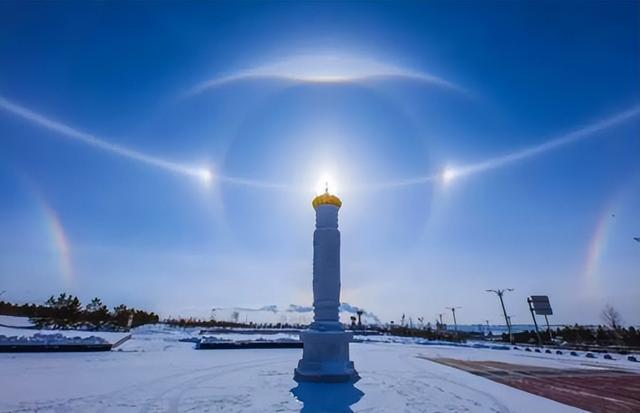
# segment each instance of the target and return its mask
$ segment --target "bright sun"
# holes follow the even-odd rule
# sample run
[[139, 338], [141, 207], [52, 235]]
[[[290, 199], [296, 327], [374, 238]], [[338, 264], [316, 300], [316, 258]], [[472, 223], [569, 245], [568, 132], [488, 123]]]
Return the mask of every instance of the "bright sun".
[[337, 188], [336, 181], [333, 177], [328, 174], [323, 174], [314, 187], [316, 195], [320, 195], [328, 191], [333, 194], [337, 194]]
[[455, 170], [451, 168], [447, 167], [443, 171], [441, 176], [444, 183], [448, 183], [458, 176], [458, 172]]
[[207, 185], [211, 183], [213, 179], [213, 174], [210, 169], [204, 168], [198, 171], [198, 175], [202, 181], [203, 183], [207, 184]]

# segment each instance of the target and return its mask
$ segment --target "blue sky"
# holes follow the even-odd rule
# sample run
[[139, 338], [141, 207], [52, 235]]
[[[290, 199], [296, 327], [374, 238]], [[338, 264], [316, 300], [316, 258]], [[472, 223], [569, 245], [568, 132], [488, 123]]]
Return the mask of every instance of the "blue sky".
[[0, 290], [15, 301], [39, 301], [65, 290], [86, 299], [98, 295], [111, 305], [122, 303], [154, 309], [164, 315], [208, 315], [211, 307], [311, 304], [311, 242], [314, 220], [310, 203], [319, 180], [326, 174], [344, 203], [341, 213], [343, 301], [363, 307], [390, 321], [404, 314], [432, 319], [447, 306], [460, 305], [458, 320], [463, 323], [501, 322], [497, 299], [483, 291], [489, 288], [516, 288], [505, 300], [515, 323], [528, 323], [527, 295], [550, 294], [557, 322], [597, 323], [604, 304], [615, 304], [627, 323], [640, 324], [640, 244], [632, 239], [640, 234], [640, 15], [637, 2], [367, 3], [95, 3], [43, 3], [3, 2], [0, 9]]

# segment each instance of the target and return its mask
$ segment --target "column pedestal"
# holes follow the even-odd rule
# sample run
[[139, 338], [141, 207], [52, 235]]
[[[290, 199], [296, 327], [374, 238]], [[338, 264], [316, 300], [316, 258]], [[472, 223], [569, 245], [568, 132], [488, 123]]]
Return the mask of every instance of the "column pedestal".
[[341, 331], [326, 331], [306, 330], [300, 333], [300, 337], [304, 344], [303, 353], [303, 357], [299, 362], [294, 374], [295, 381], [321, 382], [355, 382], [360, 378], [349, 358], [349, 344], [353, 337], [352, 333]]

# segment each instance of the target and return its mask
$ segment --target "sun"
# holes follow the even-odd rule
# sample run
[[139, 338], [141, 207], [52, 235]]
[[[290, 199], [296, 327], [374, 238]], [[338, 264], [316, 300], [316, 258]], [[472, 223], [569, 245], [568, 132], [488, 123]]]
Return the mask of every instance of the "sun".
[[337, 192], [337, 186], [336, 179], [332, 175], [328, 174], [322, 174], [318, 180], [314, 188], [316, 195], [320, 195], [326, 192], [334, 194], [338, 193]]
[[441, 177], [442, 181], [446, 184], [450, 182], [459, 175], [459, 174], [460, 173], [452, 168], [448, 167], [446, 168], [445, 168], [441, 175]]
[[197, 174], [198, 176], [202, 181], [205, 185], [209, 185], [212, 182], [213, 178], [213, 174], [211, 170], [207, 168], [203, 168], [199, 170], [198, 170]]

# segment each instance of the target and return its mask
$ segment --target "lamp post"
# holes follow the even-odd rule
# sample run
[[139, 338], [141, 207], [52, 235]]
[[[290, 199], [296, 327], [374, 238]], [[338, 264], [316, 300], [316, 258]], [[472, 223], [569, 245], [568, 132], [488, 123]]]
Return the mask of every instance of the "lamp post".
[[456, 332], [458, 331], [457, 328], [457, 324], [456, 315], [455, 313], [456, 309], [460, 309], [463, 308], [459, 306], [456, 306], [452, 307], [446, 307], [446, 309], [448, 309], [452, 311], [453, 318], [454, 322], [454, 328]]
[[499, 289], [495, 290], [491, 289], [486, 290], [486, 292], [492, 292], [496, 294], [499, 298], [503, 312], [506, 324], [507, 324], [508, 331], [510, 343], [514, 343], [512, 332], [511, 324], [509, 316], [507, 314], [503, 299], [504, 292], [511, 292], [515, 290], [511, 288], [507, 289]]

